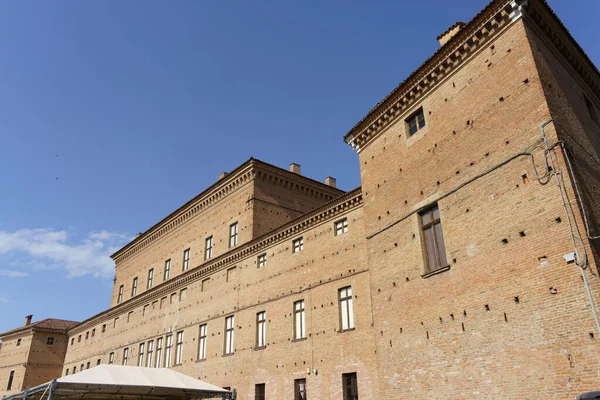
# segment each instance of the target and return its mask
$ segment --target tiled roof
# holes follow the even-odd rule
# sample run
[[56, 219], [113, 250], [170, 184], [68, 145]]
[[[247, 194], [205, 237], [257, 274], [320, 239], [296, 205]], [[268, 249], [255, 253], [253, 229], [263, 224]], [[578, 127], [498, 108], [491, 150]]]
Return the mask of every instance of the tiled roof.
[[44, 330], [53, 330], [66, 331], [71, 328], [80, 323], [79, 322], [59, 319], [48, 318], [31, 324], [26, 326], [24, 326], [2, 333], [0, 333], [0, 337], [2, 337], [17, 333], [31, 329]]

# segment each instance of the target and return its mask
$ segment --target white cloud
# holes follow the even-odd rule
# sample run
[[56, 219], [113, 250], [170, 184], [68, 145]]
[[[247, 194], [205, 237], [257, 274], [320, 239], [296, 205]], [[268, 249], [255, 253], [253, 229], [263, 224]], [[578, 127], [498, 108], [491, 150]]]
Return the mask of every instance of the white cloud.
[[9, 296], [8, 295], [8, 294], [0, 292], [0, 304], [5, 303], [10, 303], [11, 301]]
[[[128, 235], [122, 233], [105, 231], [91, 232], [84, 238], [76, 242], [72, 239], [73, 235], [65, 231], [59, 231], [43, 228], [41, 229], [24, 229], [13, 232], [0, 231], [0, 255], [18, 257], [19, 261], [10, 265], [30, 266], [34, 269], [55, 269], [60, 268], [65, 269], [69, 277], [74, 277], [86, 275], [91, 275], [99, 277], [111, 277], [114, 273], [114, 264], [109, 256], [129, 241]], [[23, 271], [12, 271], [19, 273], [27, 273]]]
[[20, 271], [5, 269], [0, 269], [0, 276], [12, 277], [13, 278], [21, 277], [25, 277], [29, 276], [29, 273]]

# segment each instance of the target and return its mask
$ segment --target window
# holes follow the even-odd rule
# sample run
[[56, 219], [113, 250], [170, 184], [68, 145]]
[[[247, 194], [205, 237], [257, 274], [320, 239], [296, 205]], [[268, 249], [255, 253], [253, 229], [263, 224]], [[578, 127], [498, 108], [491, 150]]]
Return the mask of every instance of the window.
[[183, 271], [187, 271], [189, 269], [190, 257], [190, 250], [188, 247], [183, 253]]
[[171, 368], [172, 356], [172, 334], [170, 334], [166, 336], [165, 357], [165, 367], [169, 368], [170, 366]]
[[7, 389], [5, 390], [11, 390], [13, 382], [14, 376], [15, 371], [14, 370], [10, 372], [8, 382]]
[[305, 324], [305, 311], [304, 300], [301, 300], [294, 302], [294, 339], [302, 339], [306, 337]]
[[182, 363], [183, 338], [184, 332], [180, 331], [181, 332], [177, 332], [176, 339], [175, 360], [175, 365], [181, 365]]
[[150, 368], [153, 366], [153, 357], [154, 341], [152, 340], [147, 342], [147, 367]]
[[264, 254], [260, 255], [259, 254], [257, 264], [259, 269], [260, 268], [265, 267], [267, 264], [267, 257], [266, 253]]
[[71, 338], [71, 345], [75, 344], [74, 343], [74, 338]]
[[439, 209], [437, 205], [425, 211], [420, 213], [420, 218], [422, 230], [422, 237], [425, 247], [425, 256], [429, 272], [432, 272], [440, 268], [447, 266], [446, 252], [445, 249], [440, 218]]
[[335, 223], [335, 235], [337, 236], [342, 234], [348, 232], [348, 222], [347, 218], [345, 218], [336, 222]]
[[139, 347], [138, 360], [138, 366], [143, 368], [144, 364], [145, 344], [146, 343], [140, 343]]
[[120, 285], [118, 294], [118, 298], [117, 303], [121, 303], [123, 300], [124, 285]]
[[304, 242], [303, 237], [293, 240], [293, 253], [297, 253], [303, 250]]
[[169, 259], [165, 261], [164, 272], [164, 280], [168, 280], [170, 276], [171, 264], [171, 260]]
[[96, 365], [100, 365], [101, 363], [101, 359], [97, 359], [97, 361]]
[[265, 384], [263, 383], [259, 384], [256, 384], [255, 387], [255, 400], [265, 400]]
[[109, 355], [109, 360], [108, 364], [114, 364], [114, 352], [111, 352]]
[[177, 298], [177, 293], [172, 293], [170, 297], [170, 304], [174, 304]]
[[87, 362], [86, 367], [86, 369], [90, 369], [90, 362]]
[[227, 282], [231, 282], [234, 278], [235, 277], [236, 267], [232, 267], [227, 270], [227, 276], [226, 278]]
[[225, 320], [225, 338], [224, 355], [234, 354], [234, 316], [228, 316]]
[[179, 300], [180, 302], [185, 300], [187, 297], [187, 288], [183, 288], [185, 289], [181, 289], [179, 295]]
[[91, 337], [94, 337], [95, 335], [95, 333], [96, 329], [94, 329], [96, 328], [92, 329], [91, 333]]
[[343, 400], [358, 400], [357, 377], [356, 373], [347, 373], [342, 375], [343, 395]]
[[199, 344], [198, 360], [202, 360], [206, 359], [207, 343], [207, 324], [202, 324], [204, 325], [200, 325]]
[[352, 288], [349, 286], [343, 288], [339, 290], [340, 318], [340, 327], [341, 331], [349, 330], [354, 328], [353, 306], [352, 303]]
[[16, 346], [20, 346], [21, 344], [22, 339], [21, 338], [17, 339], [17, 341]]
[[129, 323], [130, 322], [131, 318], [133, 315], [133, 311], [130, 311], [127, 316], [127, 323]]
[[165, 296], [166, 297], [162, 297], [160, 301], [160, 309], [162, 309], [164, 305], [165, 306], [167, 301], [167, 297]]
[[257, 329], [256, 336], [256, 348], [262, 348], [266, 347], [266, 312], [265, 311], [257, 313], [256, 318]]
[[48, 337], [47, 340], [47, 345], [53, 345], [54, 343], [54, 337]]
[[588, 110], [588, 112], [592, 120], [596, 121], [594, 122], [599, 122], [594, 105], [593, 104], [587, 96], [583, 95], [586, 106]]
[[205, 239], [205, 260], [212, 258], [213, 248], [213, 237], [211, 236]]
[[147, 289], [148, 289], [152, 288], [153, 284], [154, 270], [152, 267], [148, 272]]
[[305, 400], [307, 399], [306, 394], [306, 379], [296, 379], [294, 382], [294, 400]]
[[81, 333], [79, 336], [78, 334], [78, 343], [81, 342], [82, 337]]
[[85, 335], [85, 338], [86, 340], [89, 339], [89, 331], [87, 331]]
[[238, 241], [238, 223], [236, 222], [232, 224], [231, 224], [229, 228], [229, 247], [231, 248], [237, 245]]
[[76, 372], [76, 366], [74, 366], [73, 369], [73, 374], [77, 373]]
[[80, 372], [84, 370], [84, 364], [81, 364], [80, 367]]
[[424, 113], [422, 108], [420, 108], [405, 120], [409, 135], [409, 136], [415, 134], [418, 130], [422, 129], [425, 125]]
[[155, 365], [157, 369], [162, 367], [162, 358], [163, 342], [163, 338], [158, 338], [156, 342], [157, 346], [156, 347], [156, 361]]
[[106, 324], [104, 324], [103, 323], [101, 332], [104, 333], [106, 330]]
[[133, 278], [132, 286], [131, 297], [134, 297], [137, 293], [138, 277], [134, 277], [136, 278]]
[[66, 368], [65, 372], [65, 376], [68, 376], [69, 374], [69, 368]]
[[113, 328], [116, 328], [119, 318], [120, 317], [116, 317], [115, 319], [114, 317]]
[[142, 316], [146, 316], [148, 312], [149, 306], [148, 304], [144, 306], [143, 305]]
[[122, 363], [123, 365], [127, 365], [128, 358], [129, 348], [125, 347], [123, 351], [123, 358]]
[[201, 291], [203, 292], [207, 291], [209, 286], [210, 278], [205, 278], [207, 279], [202, 280], [201, 285]]

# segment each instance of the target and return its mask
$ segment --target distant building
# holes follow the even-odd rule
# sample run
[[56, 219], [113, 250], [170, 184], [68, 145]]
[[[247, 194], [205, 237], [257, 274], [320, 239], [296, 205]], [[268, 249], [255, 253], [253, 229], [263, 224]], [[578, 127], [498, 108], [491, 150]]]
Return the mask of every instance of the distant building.
[[[442, 47], [369, 112], [344, 138], [359, 154], [362, 187], [346, 193], [336, 189], [333, 177], [322, 183], [304, 177], [295, 163], [287, 171], [252, 158], [113, 254], [116, 273], [110, 308], [69, 329], [69, 345], [61, 374], [70, 374], [99, 363], [168, 367], [223, 387], [235, 388], [242, 399], [339, 399], [574, 398], [577, 393], [600, 387], [600, 323], [598, 319], [600, 235], [600, 74], [544, 0], [495, 0], [466, 24], [458, 23], [439, 36]], [[387, 62], [383, 54], [372, 62]]]

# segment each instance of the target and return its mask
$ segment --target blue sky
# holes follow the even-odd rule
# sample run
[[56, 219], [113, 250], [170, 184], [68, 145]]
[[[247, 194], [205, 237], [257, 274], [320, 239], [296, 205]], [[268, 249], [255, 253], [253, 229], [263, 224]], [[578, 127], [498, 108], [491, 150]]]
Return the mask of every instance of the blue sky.
[[[351, 126], [439, 47], [435, 37], [456, 21], [467, 21], [486, 5], [487, 1], [302, 1], [81, 1], [67, 0], [58, 2], [0, 1], [0, 303], [0, 332], [22, 325], [25, 314], [34, 314], [34, 320], [50, 317], [83, 320], [108, 307], [115, 268], [108, 256], [137, 233], [149, 227], [215, 181], [219, 173], [233, 169], [252, 156], [283, 167], [294, 161], [302, 165], [303, 174], [322, 181], [328, 174], [337, 178], [339, 188], [350, 190], [360, 184], [357, 156], [341, 139]], [[600, 47], [596, 32], [600, 3], [595, 0], [548, 1], [594, 62], [600, 65]]]

